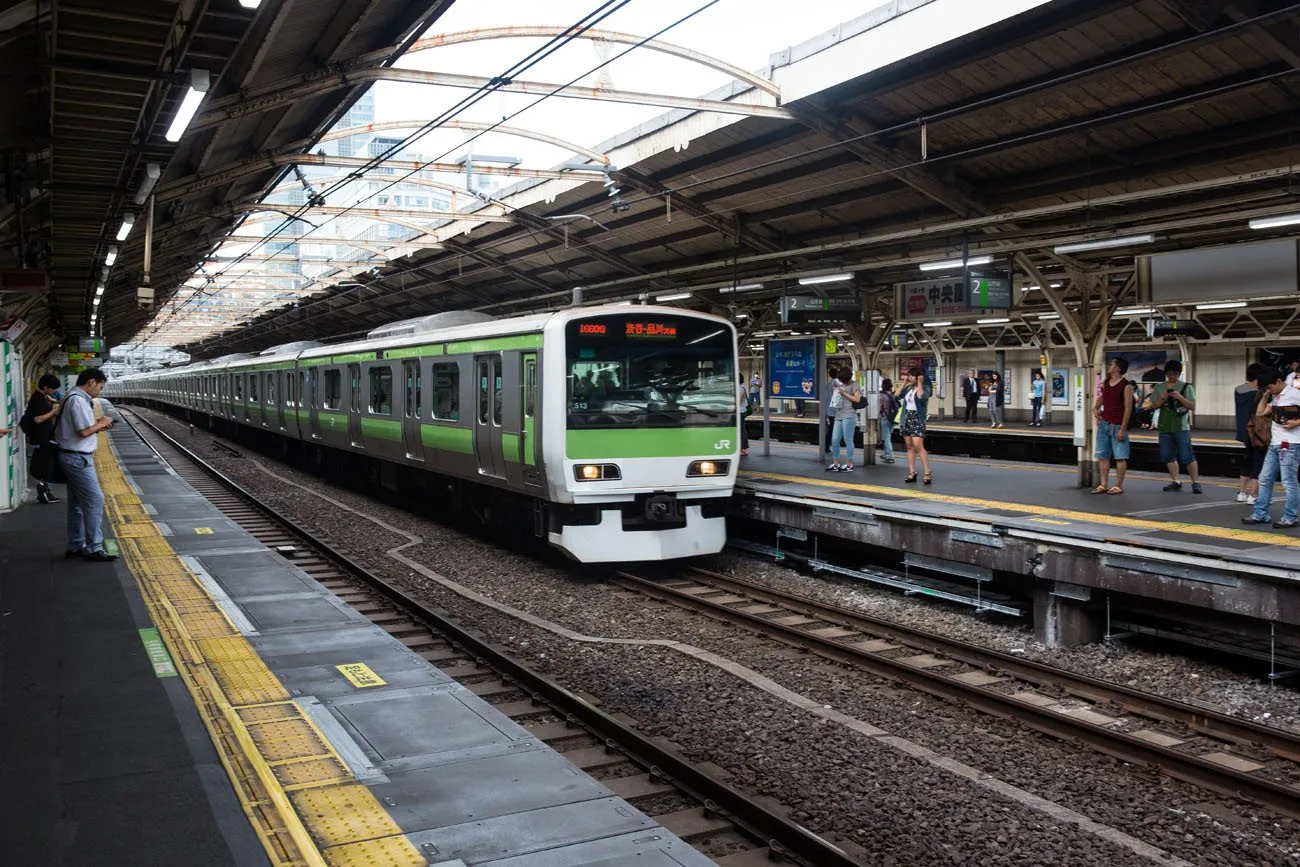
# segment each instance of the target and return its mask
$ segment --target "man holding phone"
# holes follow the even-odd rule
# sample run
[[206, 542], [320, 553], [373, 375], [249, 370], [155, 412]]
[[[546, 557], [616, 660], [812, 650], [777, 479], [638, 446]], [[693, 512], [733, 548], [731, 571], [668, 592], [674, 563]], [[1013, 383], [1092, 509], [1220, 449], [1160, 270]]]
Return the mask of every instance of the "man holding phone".
[[65, 556], [69, 558], [79, 557], [94, 562], [106, 562], [118, 559], [105, 550], [102, 529], [104, 497], [98, 481], [93, 455], [98, 446], [98, 432], [112, 428], [113, 420], [106, 416], [96, 422], [94, 415], [94, 401], [103, 390], [108, 377], [98, 368], [89, 368], [79, 375], [75, 388], [68, 394], [55, 426], [55, 438], [60, 450], [59, 459], [67, 479], [68, 491], [68, 542]]

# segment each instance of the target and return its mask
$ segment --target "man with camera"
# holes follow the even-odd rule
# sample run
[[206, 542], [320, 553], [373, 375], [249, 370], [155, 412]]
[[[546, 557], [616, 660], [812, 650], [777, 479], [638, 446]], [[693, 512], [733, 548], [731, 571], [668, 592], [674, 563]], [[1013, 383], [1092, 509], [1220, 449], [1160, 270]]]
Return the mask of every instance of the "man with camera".
[[1165, 365], [1165, 382], [1155, 385], [1151, 394], [1143, 404], [1144, 408], [1161, 410], [1157, 422], [1161, 459], [1166, 465], [1172, 481], [1162, 489], [1167, 492], [1176, 492], [1183, 488], [1179, 479], [1179, 461], [1185, 466], [1191, 482], [1193, 494], [1203, 494], [1202, 487], [1199, 482], [1198, 467], [1191, 440], [1191, 413], [1195, 408], [1195, 392], [1192, 384], [1179, 381], [1183, 368], [1180, 361], [1171, 358]]
[[1297, 468], [1300, 464], [1300, 388], [1295, 377], [1284, 378], [1281, 372], [1271, 367], [1259, 372], [1258, 384], [1261, 388], [1261, 398], [1257, 408], [1257, 415], [1271, 417], [1271, 434], [1270, 443], [1259, 477], [1259, 488], [1253, 514], [1241, 519], [1244, 524], [1265, 524], [1271, 522], [1270, 509], [1274, 485], [1280, 476], [1285, 494], [1285, 502], [1282, 517], [1271, 525], [1278, 529], [1293, 529], [1300, 523], [1300, 482], [1297, 478]]

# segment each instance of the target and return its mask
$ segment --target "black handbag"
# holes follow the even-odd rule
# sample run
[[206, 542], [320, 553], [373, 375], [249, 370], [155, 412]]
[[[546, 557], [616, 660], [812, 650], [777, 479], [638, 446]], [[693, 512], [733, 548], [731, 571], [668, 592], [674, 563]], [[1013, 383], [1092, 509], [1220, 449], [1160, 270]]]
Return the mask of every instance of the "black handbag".
[[29, 472], [32, 477], [40, 481], [59, 484], [67, 484], [67, 479], [59, 459], [60, 448], [56, 443], [47, 442], [37, 445], [29, 463]]

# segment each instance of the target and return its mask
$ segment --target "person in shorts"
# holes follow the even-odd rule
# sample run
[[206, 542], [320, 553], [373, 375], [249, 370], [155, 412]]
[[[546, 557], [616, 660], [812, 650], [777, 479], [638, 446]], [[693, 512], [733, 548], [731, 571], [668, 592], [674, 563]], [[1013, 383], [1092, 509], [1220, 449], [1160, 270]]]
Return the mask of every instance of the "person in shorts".
[[1275, 483], [1280, 479], [1285, 493], [1285, 503], [1280, 519], [1271, 522], [1273, 527], [1279, 529], [1293, 529], [1300, 525], [1300, 481], [1296, 480], [1300, 464], [1300, 388], [1295, 385], [1296, 377], [1283, 377], [1282, 372], [1270, 368], [1260, 370], [1258, 381], [1262, 396], [1256, 412], [1272, 416], [1270, 445], [1259, 478], [1258, 494], [1252, 515], [1242, 518], [1243, 523], [1249, 525], [1271, 523], [1270, 510]]
[[1162, 461], [1166, 465], [1172, 481], [1161, 489], [1166, 492], [1177, 492], [1183, 488], [1179, 478], [1179, 462], [1186, 467], [1194, 495], [1203, 493], [1198, 474], [1198, 465], [1193, 448], [1191, 434], [1191, 413], [1195, 408], [1195, 390], [1192, 384], [1179, 381], [1183, 368], [1181, 361], [1170, 359], [1165, 366], [1166, 382], [1155, 386], [1144, 405], [1160, 411], [1156, 424]]
[[[1126, 378], [1128, 363], [1126, 359], [1116, 356], [1111, 359], [1107, 367], [1107, 377], [1102, 383], [1100, 397], [1095, 401], [1094, 414], [1097, 420], [1096, 458], [1100, 465], [1100, 479], [1092, 494], [1122, 495], [1130, 452], [1128, 429], [1134, 406], [1134, 384]], [[1113, 460], [1116, 471], [1116, 485], [1109, 486], [1110, 467]]]

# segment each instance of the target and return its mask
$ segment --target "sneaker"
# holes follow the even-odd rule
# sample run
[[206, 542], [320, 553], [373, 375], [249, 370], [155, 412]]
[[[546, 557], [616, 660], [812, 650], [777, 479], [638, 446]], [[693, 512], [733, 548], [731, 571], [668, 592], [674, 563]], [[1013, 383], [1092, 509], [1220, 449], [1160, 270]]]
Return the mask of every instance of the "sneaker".
[[1258, 518], [1253, 515], [1241, 519], [1241, 523], [1248, 525], [1257, 525], [1270, 523], [1270, 519], [1268, 517]]
[[1192, 482], [1192, 493], [1199, 495], [1203, 493], [1202, 487], [1199, 482]]
[[89, 549], [71, 549], [65, 551], [65, 559], [72, 559], [83, 558], [89, 554]]
[[1179, 482], [1171, 482], [1163, 487], [1162, 490], [1166, 492], [1176, 492], [1182, 490], [1182, 484]]
[[1247, 494], [1243, 492], [1236, 493], [1235, 501], [1238, 503], [1243, 503], [1247, 502]]
[[1257, 499], [1255, 495], [1251, 495], [1246, 498], [1245, 502], [1248, 504], [1254, 505]]
[[840, 469], [840, 465], [837, 463], [833, 463], [826, 467], [826, 472], [838, 472]]
[[116, 555], [110, 554], [106, 551], [101, 550], [88, 553], [84, 555], [84, 559], [91, 562], [110, 562], [118, 559]]
[[1294, 520], [1286, 521], [1288, 520], [1281, 520], [1273, 522], [1272, 526], [1277, 529], [1292, 529], [1300, 525], [1300, 521]]
[[852, 464], [845, 464], [840, 467], [840, 472], [853, 472], [854, 468]]

